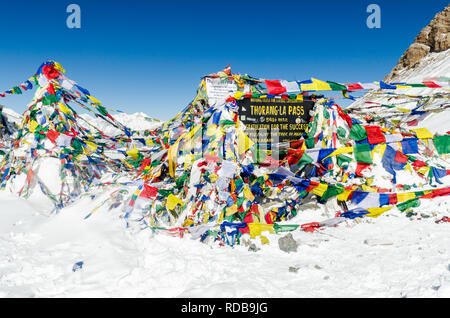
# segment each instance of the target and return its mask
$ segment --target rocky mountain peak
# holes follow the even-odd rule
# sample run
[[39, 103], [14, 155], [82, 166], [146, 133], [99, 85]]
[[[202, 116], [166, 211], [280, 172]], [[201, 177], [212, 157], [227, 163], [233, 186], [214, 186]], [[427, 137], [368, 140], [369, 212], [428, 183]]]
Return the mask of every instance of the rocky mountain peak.
[[400, 71], [405, 70], [412, 69], [418, 66], [423, 58], [430, 53], [441, 52], [448, 50], [450, 47], [450, 4], [445, 9], [437, 14], [425, 28], [423, 28], [415, 40], [405, 52], [400, 59], [397, 65], [392, 70], [389, 75], [385, 76], [385, 81], [391, 81], [395, 80]]

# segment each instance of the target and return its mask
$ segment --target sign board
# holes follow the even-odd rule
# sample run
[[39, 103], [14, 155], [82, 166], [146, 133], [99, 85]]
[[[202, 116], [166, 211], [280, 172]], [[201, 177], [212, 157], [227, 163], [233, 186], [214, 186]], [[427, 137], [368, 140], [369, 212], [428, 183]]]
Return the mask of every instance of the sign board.
[[[238, 91], [238, 87], [236, 82], [227, 78], [215, 78], [205, 77], [206, 90], [208, 98], [208, 103], [210, 106], [214, 105], [217, 101], [224, 100], [233, 95]], [[246, 93], [250, 92], [250, 85], [246, 83], [243, 87], [242, 92]]]
[[205, 80], [206, 87], [206, 91], [208, 96], [208, 102], [210, 106], [216, 103], [217, 101], [225, 99], [231, 95], [237, 92], [237, 84], [232, 80], [225, 79], [219, 78], [210, 78], [206, 77]]
[[303, 100], [275, 98], [245, 98], [238, 101], [239, 113], [239, 118], [246, 126], [246, 133], [250, 139], [256, 143], [263, 144], [271, 144], [302, 139], [303, 132], [307, 131], [311, 115], [314, 105], [314, 101], [308, 96], [304, 96]]

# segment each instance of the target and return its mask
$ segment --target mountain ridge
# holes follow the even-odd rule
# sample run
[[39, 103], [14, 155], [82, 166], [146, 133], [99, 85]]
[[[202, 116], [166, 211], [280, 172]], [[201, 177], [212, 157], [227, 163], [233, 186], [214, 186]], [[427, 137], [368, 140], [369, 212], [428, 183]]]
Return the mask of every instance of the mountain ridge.
[[422, 29], [413, 42], [404, 53], [397, 64], [383, 80], [387, 82], [391, 82], [401, 80], [404, 72], [420, 67], [423, 59], [431, 54], [444, 52], [450, 50], [450, 5], [449, 5], [438, 13], [434, 17], [427, 26]]

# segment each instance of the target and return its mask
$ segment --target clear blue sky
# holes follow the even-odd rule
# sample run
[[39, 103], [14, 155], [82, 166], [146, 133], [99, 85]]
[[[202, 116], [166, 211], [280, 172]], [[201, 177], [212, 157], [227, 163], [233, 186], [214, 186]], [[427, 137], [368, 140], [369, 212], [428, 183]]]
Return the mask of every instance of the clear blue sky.
[[[4, 3], [0, 11], [0, 92], [10, 88], [31, 76], [42, 62], [52, 58], [64, 66], [69, 77], [88, 89], [107, 106], [129, 112], [143, 111], [151, 116], [163, 119], [171, 118], [193, 98], [201, 76], [218, 71], [231, 62], [232, 71], [270, 79], [304, 80], [312, 77], [340, 82], [373, 81], [382, 79], [392, 68], [423, 27], [448, 4], [448, 0], [406, 0], [386, 1], [382, 0], [312, 1], [259, 1], [251, 0], [229, 1], [154, 1], [121, 0], [95, 1], [73, 0], [37, 1], [24, 0]], [[366, 6], [376, 2], [381, 8], [381, 29], [369, 29], [366, 25]], [[66, 28], [66, 8], [71, 2], [81, 6], [81, 29]], [[32, 96], [29, 92], [23, 96], [16, 95], [1, 99], [0, 103], [21, 113]]]

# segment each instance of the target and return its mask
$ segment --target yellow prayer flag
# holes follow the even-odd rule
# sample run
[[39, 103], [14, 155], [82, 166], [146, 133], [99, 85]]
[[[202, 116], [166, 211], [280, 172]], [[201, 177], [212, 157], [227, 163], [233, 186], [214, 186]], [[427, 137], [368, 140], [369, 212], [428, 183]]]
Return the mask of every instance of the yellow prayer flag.
[[361, 184], [362, 190], [362, 191], [371, 192], [377, 192], [377, 190], [367, 185], [363, 184], [362, 186]]
[[354, 190], [343, 189], [345, 190], [337, 196], [337, 200], [342, 201], [347, 201], [347, 200], [349, 196]]
[[245, 198], [250, 201], [254, 201], [255, 198], [253, 194], [249, 188], [248, 185], [245, 185], [243, 188]]
[[235, 204], [231, 206], [226, 208], [226, 216], [229, 216], [235, 214], [238, 210], [238, 208], [236, 204]]
[[394, 85], [398, 88], [396, 89], [407, 89], [412, 87], [413, 86], [403, 85]]
[[212, 173], [209, 175], [209, 179], [212, 181], [210, 182], [214, 182], [218, 180], [219, 178], [220, 177], [216, 174]]
[[405, 170], [410, 172], [411, 174], [412, 172], [412, 171], [411, 167], [409, 163], [407, 163], [405, 167]]
[[302, 92], [303, 91], [314, 91], [331, 90], [331, 88], [329, 84], [323, 81], [314, 78], [310, 78], [313, 83], [304, 84], [300, 84]]
[[89, 141], [85, 141], [85, 142], [88, 147], [90, 151], [90, 152], [94, 152], [96, 151], [98, 146], [96, 146], [98, 145], [94, 143]]
[[121, 158], [121, 162], [125, 164], [128, 168], [133, 168], [126, 160], [122, 159]]
[[[339, 148], [332, 152], [331, 154], [324, 158], [325, 159], [329, 157], [338, 155], [340, 154], [353, 152], [353, 148], [352, 146], [350, 147], [345, 147]], [[303, 144], [305, 144], [304, 142]]]
[[172, 210], [178, 205], [178, 204], [182, 206], [184, 205], [183, 201], [179, 199], [179, 198], [172, 194], [170, 194], [167, 199], [167, 206], [166, 204], [167, 209]]
[[56, 62], [54, 62], [54, 65], [55, 69], [65, 74], [66, 72], [66, 71], [62, 66], [60, 63]]
[[207, 126], [206, 134], [207, 136], [211, 136], [215, 135], [218, 128], [219, 127], [215, 124], [214, 124]]
[[255, 236], [260, 236], [262, 232], [267, 231], [271, 232], [269, 233], [274, 233], [274, 231], [273, 224], [255, 223], [250, 223], [248, 224], [250, 235], [250, 237], [253, 239], [257, 237]]
[[398, 193], [397, 196], [397, 202], [399, 203], [407, 201], [416, 197], [414, 193]]
[[178, 150], [180, 141], [184, 139], [186, 143], [191, 144], [191, 140], [192, 138], [198, 130], [202, 128], [202, 124], [198, 124], [198, 125], [188, 132], [183, 133], [173, 145], [169, 148], [168, 153], [169, 175], [172, 177], [176, 176], [175, 175], [176, 163], [176, 159], [178, 154]]
[[420, 167], [417, 171], [417, 172], [422, 174], [423, 175], [429, 174], [428, 173], [431, 168], [427, 166], [424, 167]]
[[391, 209], [394, 206], [389, 206], [385, 207], [380, 207], [368, 208], [367, 211], [369, 211], [369, 214], [364, 215], [367, 216], [375, 218], [379, 216], [383, 213]]
[[67, 114], [71, 115], [72, 113], [70, 109], [68, 107], [61, 103], [58, 103], [59, 107], [60, 105], [60, 110], [66, 114]]
[[195, 155], [192, 154], [188, 154], [186, 155], [185, 156], [184, 168], [185, 170], [192, 165], [195, 160]]
[[86, 95], [90, 100], [99, 105], [101, 105], [101, 102], [97, 99], [96, 98], [89, 95]]
[[411, 130], [414, 131], [416, 134], [417, 138], [421, 139], [425, 139], [432, 138], [434, 137], [432, 133], [426, 128], [419, 128]]
[[385, 144], [377, 144], [372, 151], [372, 159], [374, 156], [374, 154], [379, 154], [381, 158], [382, 158], [387, 145]]
[[245, 93], [239, 91], [234, 94], [234, 98], [237, 100], [240, 100], [242, 97], [243, 95], [244, 97]]
[[242, 130], [239, 130], [238, 137], [238, 154], [241, 155], [247, 151], [254, 143]]
[[400, 107], [396, 107], [397, 110], [403, 113], [407, 113], [411, 111], [410, 109]]
[[314, 188], [311, 192], [321, 197], [322, 197], [326, 190], [327, 190], [328, 186], [328, 185], [324, 183], [320, 183], [317, 187]]
[[139, 150], [137, 149], [136, 145], [133, 145], [133, 149], [127, 151], [126, 154], [133, 158], [133, 159], [137, 159], [138, 157]]
[[194, 222], [194, 221], [189, 218], [186, 218], [183, 224], [182, 223], [182, 227], [187, 227], [195, 223]]
[[36, 128], [40, 125], [34, 120], [32, 120], [29, 125], [29, 128], [30, 132], [34, 133]]

